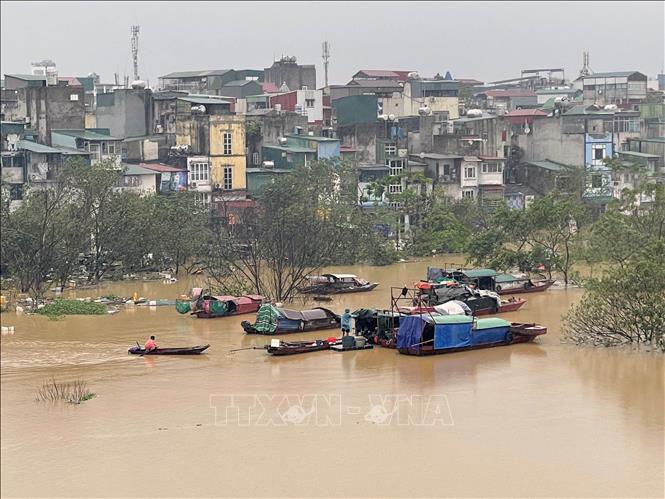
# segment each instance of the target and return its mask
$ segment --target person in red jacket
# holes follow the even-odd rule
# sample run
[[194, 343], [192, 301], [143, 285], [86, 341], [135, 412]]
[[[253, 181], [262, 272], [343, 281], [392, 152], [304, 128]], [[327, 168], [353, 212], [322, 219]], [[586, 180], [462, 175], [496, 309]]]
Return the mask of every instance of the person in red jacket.
[[145, 343], [144, 348], [146, 352], [151, 351], [157, 348], [157, 346], [155, 340], [155, 336], [150, 336], [150, 339]]

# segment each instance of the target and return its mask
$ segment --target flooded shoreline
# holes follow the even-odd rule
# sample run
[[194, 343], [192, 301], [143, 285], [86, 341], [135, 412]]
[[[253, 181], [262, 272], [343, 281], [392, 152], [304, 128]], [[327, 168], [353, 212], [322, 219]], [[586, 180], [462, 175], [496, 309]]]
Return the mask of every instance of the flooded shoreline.
[[[581, 348], [560, 343], [560, 315], [583, 296], [580, 288], [558, 288], [525, 296], [527, 302], [521, 311], [501, 315], [508, 320], [537, 322], [548, 326], [548, 334], [533, 343], [422, 358], [407, 357], [386, 349], [340, 353], [327, 351], [284, 358], [271, 357], [262, 351], [227, 352], [232, 349], [269, 343], [269, 338], [245, 336], [239, 323], [249, 315], [206, 320], [177, 314], [173, 307], [122, 308], [118, 314], [107, 316], [79, 316], [51, 322], [44, 317], [3, 314], [1, 320], [15, 326], [15, 334], [2, 337], [1, 361], [2, 497], [46, 496], [51, 497], [210, 497], [214, 496], [273, 497], [425, 496], [660, 497], [663, 490], [663, 355], [620, 349]], [[409, 285], [425, 276], [426, 265], [444, 261], [427, 259], [384, 267], [356, 266], [343, 269], [381, 284], [375, 291], [337, 297], [322, 305], [337, 311], [364, 306], [389, 308], [390, 287]], [[398, 418], [381, 422], [369, 416], [377, 397], [405, 396], [445, 401], [444, 424], [402, 424]], [[48, 406], [34, 402], [35, 387], [50, 376], [60, 379], [85, 378], [97, 397], [78, 406]], [[155, 333], [161, 345], [176, 346], [211, 343], [210, 351], [198, 358], [139, 358], [127, 355], [127, 348]], [[108, 284], [99, 291], [131, 296], [135, 291], [149, 299], [174, 299], [196, 282], [184, 279], [172, 284], [134, 281]], [[223, 396], [260, 397], [271, 425], [234, 423], [221, 417]], [[327, 397], [327, 403], [303, 405], [317, 410], [300, 423], [274, 424], [284, 397]], [[327, 331], [284, 336], [295, 340], [326, 337]], [[94, 295], [88, 288], [80, 296]]]

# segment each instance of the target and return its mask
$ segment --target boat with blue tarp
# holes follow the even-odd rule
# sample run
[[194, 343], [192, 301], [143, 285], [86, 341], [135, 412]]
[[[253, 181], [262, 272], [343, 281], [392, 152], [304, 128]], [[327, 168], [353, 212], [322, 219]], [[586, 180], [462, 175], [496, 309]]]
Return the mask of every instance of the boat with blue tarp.
[[521, 343], [533, 341], [535, 337], [548, 333], [546, 328], [536, 324], [512, 323], [500, 318], [494, 318], [476, 319], [470, 316], [462, 315], [414, 315], [401, 318], [400, 325], [396, 338], [396, 347], [400, 353], [417, 356], [448, 353], [460, 351]]

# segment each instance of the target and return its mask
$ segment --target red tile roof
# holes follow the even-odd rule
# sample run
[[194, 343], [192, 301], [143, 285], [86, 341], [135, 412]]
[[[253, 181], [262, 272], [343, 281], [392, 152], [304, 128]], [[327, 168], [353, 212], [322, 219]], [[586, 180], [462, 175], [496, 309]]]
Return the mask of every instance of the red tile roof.
[[270, 82], [263, 82], [262, 85], [263, 92], [268, 93], [278, 93], [279, 89], [274, 83]]

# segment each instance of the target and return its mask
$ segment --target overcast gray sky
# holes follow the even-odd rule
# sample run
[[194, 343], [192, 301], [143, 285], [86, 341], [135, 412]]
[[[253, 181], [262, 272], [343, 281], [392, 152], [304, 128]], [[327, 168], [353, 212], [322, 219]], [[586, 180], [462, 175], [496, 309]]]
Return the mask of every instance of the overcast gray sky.
[[154, 83], [159, 76], [175, 70], [265, 68], [279, 55], [296, 55], [300, 63], [316, 64], [319, 87], [323, 84], [321, 42], [326, 38], [331, 46], [330, 83], [345, 84], [358, 69], [418, 70], [424, 77], [449, 70], [454, 77], [476, 78], [485, 81], [518, 76], [521, 69], [537, 67], [565, 67], [567, 76], [575, 77], [581, 68], [582, 50], [590, 51], [590, 65], [594, 71], [639, 70], [654, 79], [665, 64], [665, 2], [261, 2], [1, 2], [1, 73], [30, 73], [30, 62], [49, 58], [55, 61], [61, 76], [82, 75], [95, 71], [106, 81], [113, 81], [113, 73], [131, 74], [129, 25], [140, 24], [139, 58], [140, 76]]

